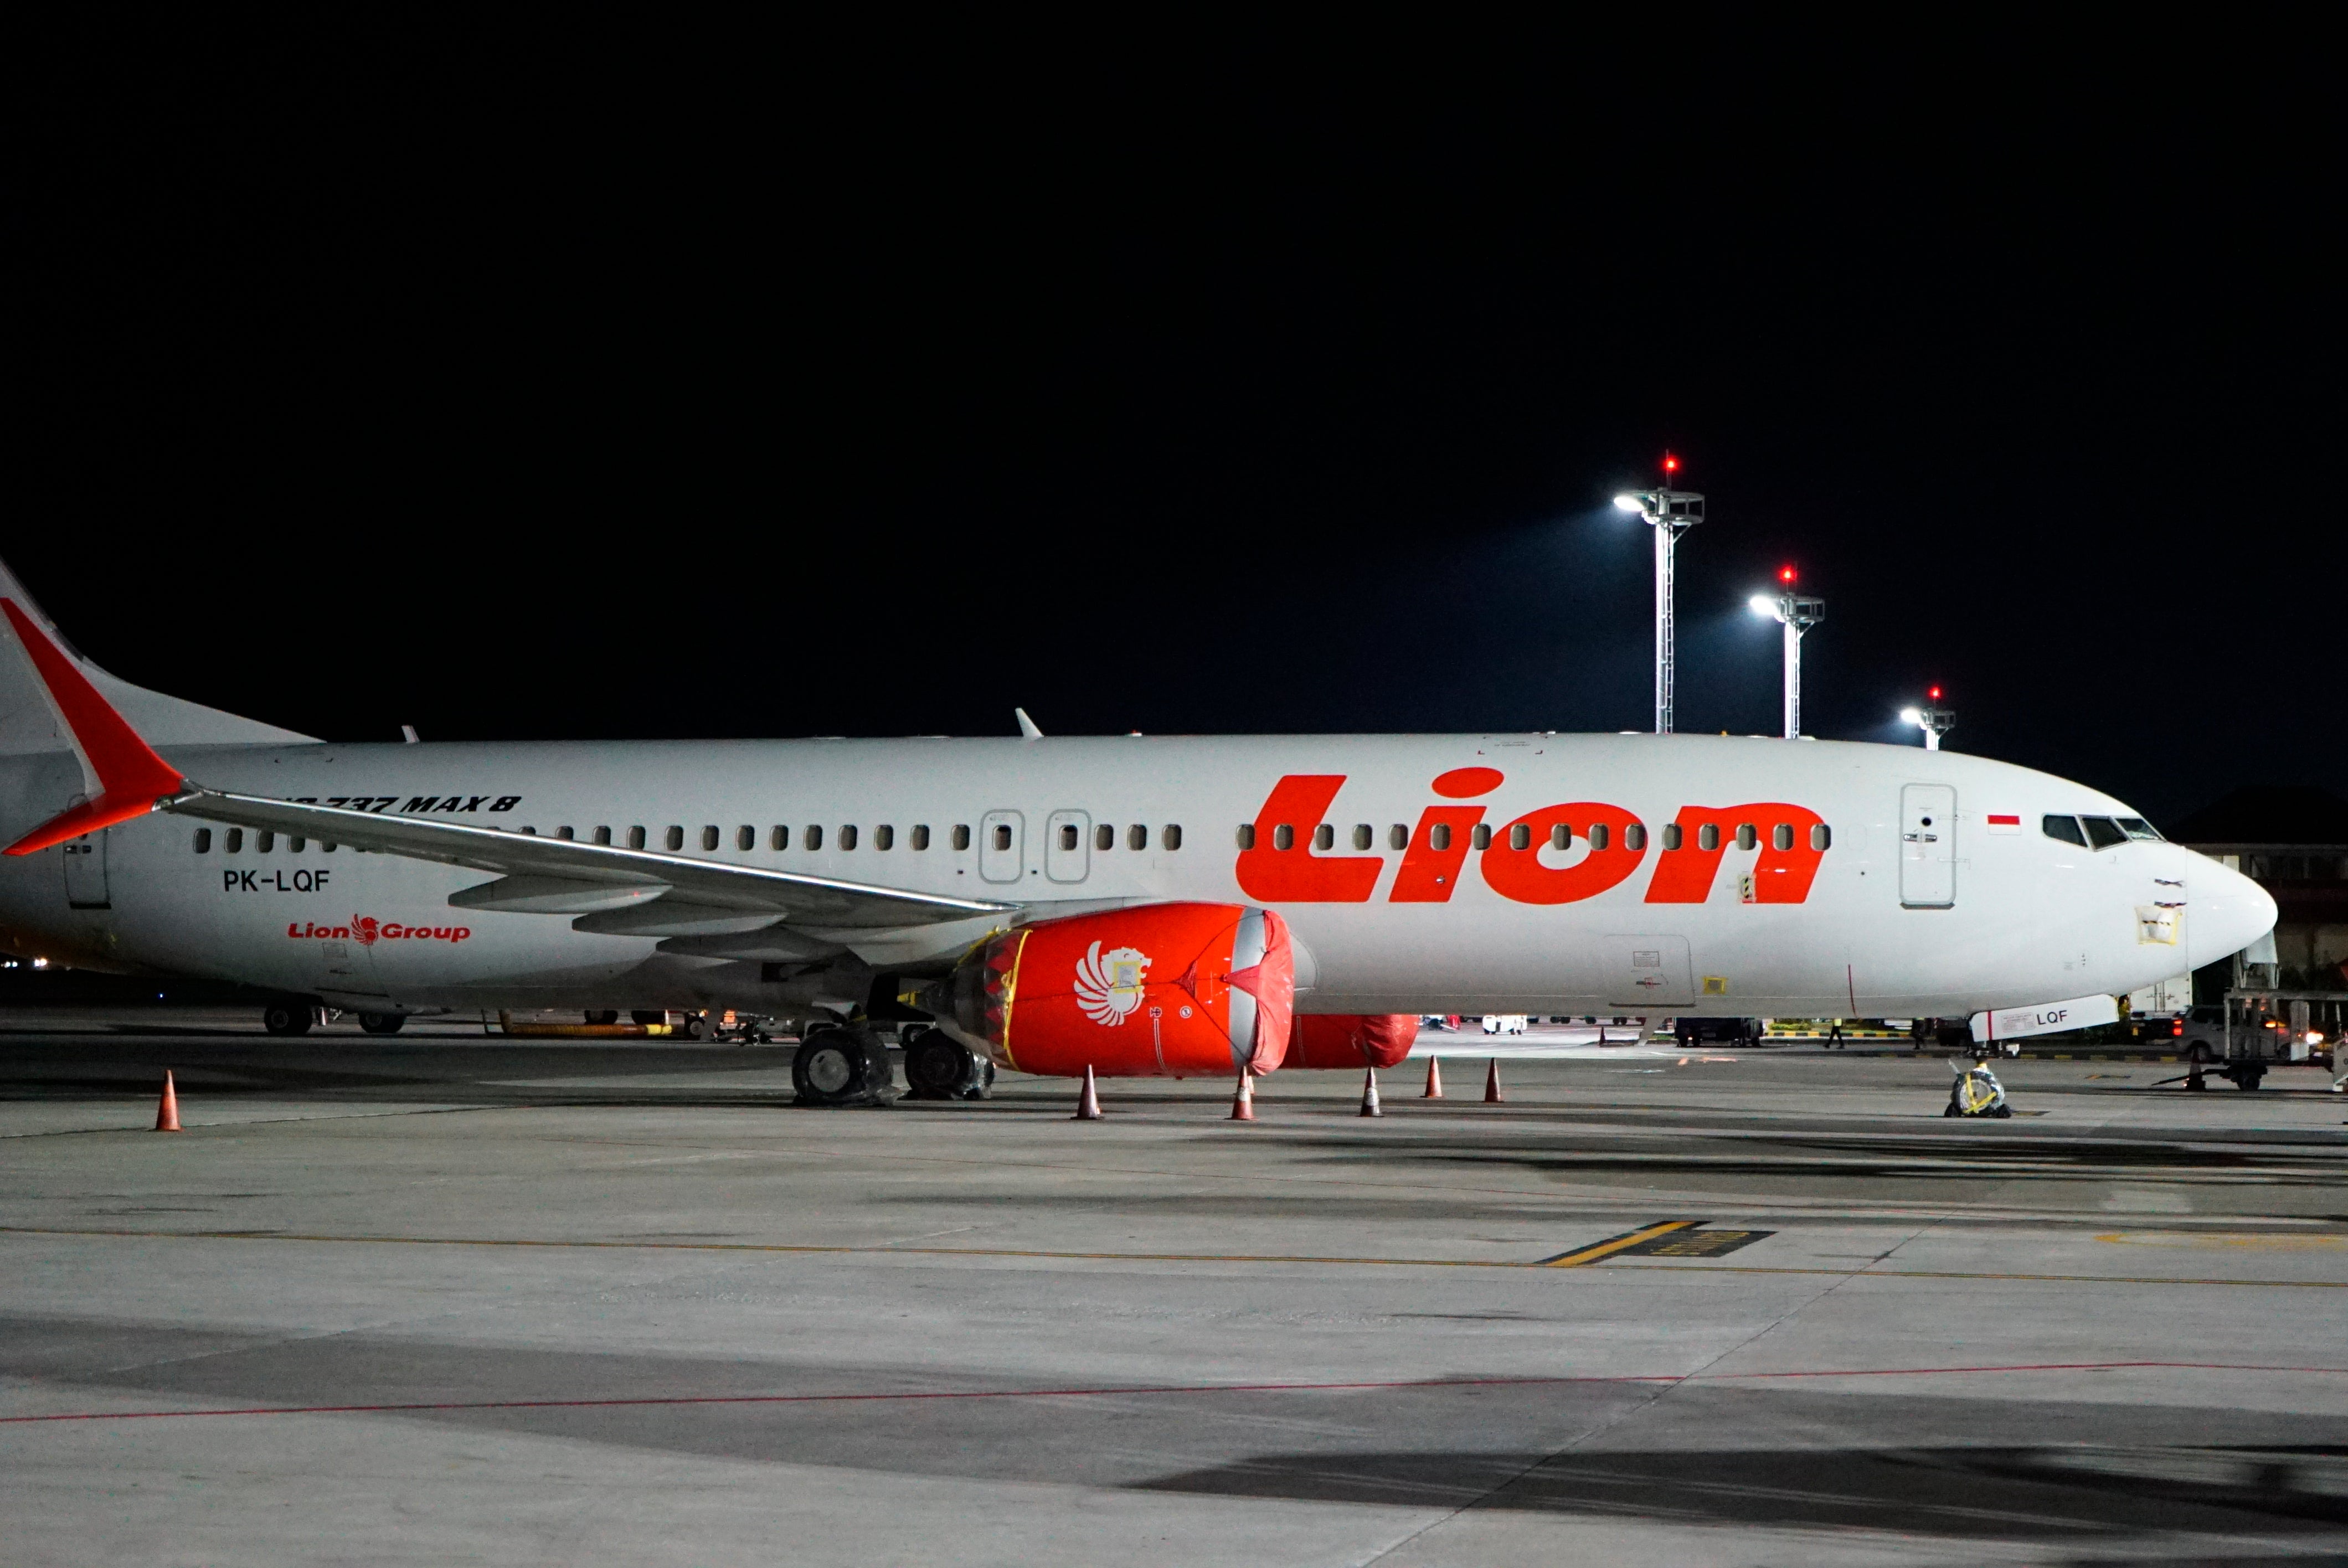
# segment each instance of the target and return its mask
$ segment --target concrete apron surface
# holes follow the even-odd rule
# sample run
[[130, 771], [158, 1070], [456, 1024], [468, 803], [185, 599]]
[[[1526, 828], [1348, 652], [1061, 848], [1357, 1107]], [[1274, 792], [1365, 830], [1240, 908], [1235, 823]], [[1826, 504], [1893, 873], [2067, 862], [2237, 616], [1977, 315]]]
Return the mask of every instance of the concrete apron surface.
[[[1280, 1073], [1259, 1086], [1253, 1124], [1226, 1121], [1229, 1083], [1104, 1081], [1105, 1121], [1075, 1122], [1070, 1083], [1006, 1076], [992, 1102], [827, 1112], [788, 1107], [788, 1049], [326, 1033], [281, 1041], [233, 1028], [128, 1033], [86, 1027], [0, 1037], [0, 1453], [7, 1562], [660, 1563], [1917, 1563], [2289, 1561], [2348, 1552], [2348, 1222], [2341, 1102], [2319, 1071], [2277, 1072], [2258, 1093], [2153, 1087], [2160, 1064], [2003, 1062], [2013, 1121], [1948, 1122], [1945, 1061], [1765, 1050], [1502, 1063], [1503, 1104], [1482, 1104], [1483, 1055], [1445, 1061], [1447, 1100], [1421, 1101], [1422, 1062], [1383, 1074], [1384, 1119], [1356, 1117], [1359, 1073]], [[163, 1067], [176, 1070], [185, 1133], [148, 1132]]]

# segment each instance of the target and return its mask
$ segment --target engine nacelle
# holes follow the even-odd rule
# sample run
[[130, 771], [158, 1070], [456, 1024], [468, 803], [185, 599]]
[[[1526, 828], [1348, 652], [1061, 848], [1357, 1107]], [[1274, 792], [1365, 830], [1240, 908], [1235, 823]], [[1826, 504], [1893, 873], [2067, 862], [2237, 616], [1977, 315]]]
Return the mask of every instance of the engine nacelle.
[[1228, 904], [1166, 903], [1042, 921], [993, 938], [960, 966], [949, 982], [953, 1031], [1002, 1067], [1032, 1074], [1077, 1076], [1089, 1065], [1098, 1076], [1220, 1076], [1243, 1070], [1261, 1076], [1280, 1067], [1292, 1034], [1294, 959], [1286, 924], [1272, 911]]
[[1294, 1020], [1285, 1058], [1285, 1066], [1303, 1069], [1391, 1068], [1406, 1058], [1417, 1036], [1420, 1021], [1416, 1014], [1380, 1015], [1298, 1015]]

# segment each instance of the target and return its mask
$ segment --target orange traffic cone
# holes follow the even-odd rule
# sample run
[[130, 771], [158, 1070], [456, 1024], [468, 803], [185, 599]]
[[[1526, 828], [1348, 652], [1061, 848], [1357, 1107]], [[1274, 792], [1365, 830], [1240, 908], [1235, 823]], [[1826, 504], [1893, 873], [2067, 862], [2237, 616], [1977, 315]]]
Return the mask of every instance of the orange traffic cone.
[[1421, 1097], [1427, 1099], [1445, 1098], [1439, 1071], [1439, 1059], [1431, 1056], [1428, 1061], [1428, 1067], [1426, 1086]]
[[168, 1069], [165, 1082], [162, 1088], [155, 1130], [175, 1132], [181, 1131], [172, 1075]]
[[1088, 1063], [1085, 1071], [1077, 1109], [1074, 1120], [1099, 1120], [1103, 1118], [1097, 1090], [1093, 1067]]
[[1484, 1097], [1485, 1103], [1503, 1103], [1503, 1096], [1500, 1090], [1497, 1059], [1490, 1059]]
[[1358, 1115], [1365, 1118], [1380, 1117], [1383, 1113], [1379, 1099], [1374, 1067], [1366, 1071], [1364, 1093]]
[[1230, 1120], [1252, 1122], [1255, 1119], [1252, 1102], [1251, 1079], [1243, 1070], [1240, 1075]]

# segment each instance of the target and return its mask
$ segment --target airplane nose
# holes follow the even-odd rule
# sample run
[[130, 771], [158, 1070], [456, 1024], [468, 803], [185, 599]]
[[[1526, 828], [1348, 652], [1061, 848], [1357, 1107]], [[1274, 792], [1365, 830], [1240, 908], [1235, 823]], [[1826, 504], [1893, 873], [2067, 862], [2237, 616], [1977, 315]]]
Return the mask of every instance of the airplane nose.
[[2240, 951], [2271, 930], [2278, 917], [2277, 905], [2271, 896], [2249, 876], [2204, 858], [2190, 873], [2186, 939], [2193, 967], [2199, 968]]

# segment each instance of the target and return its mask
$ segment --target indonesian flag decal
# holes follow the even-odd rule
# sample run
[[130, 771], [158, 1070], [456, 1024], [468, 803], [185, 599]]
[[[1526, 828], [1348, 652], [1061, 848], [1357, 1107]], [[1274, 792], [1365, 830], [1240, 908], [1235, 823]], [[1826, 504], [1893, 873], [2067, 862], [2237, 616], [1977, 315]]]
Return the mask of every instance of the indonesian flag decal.
[[1992, 834], [2017, 834], [2021, 832], [2022, 818], [2019, 814], [1991, 813], [1986, 815], [1987, 831]]

